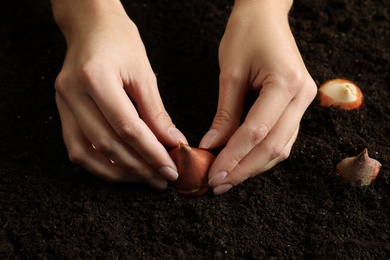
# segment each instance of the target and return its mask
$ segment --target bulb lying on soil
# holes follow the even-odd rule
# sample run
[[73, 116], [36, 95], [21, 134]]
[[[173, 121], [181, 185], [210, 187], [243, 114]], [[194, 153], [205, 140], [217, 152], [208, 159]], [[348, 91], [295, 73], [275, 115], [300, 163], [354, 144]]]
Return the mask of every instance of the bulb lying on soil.
[[327, 81], [320, 86], [318, 94], [320, 101], [320, 105], [329, 107], [330, 106], [336, 106], [346, 110], [350, 110], [358, 108], [362, 105], [363, 101], [363, 95], [360, 89], [353, 82], [343, 79], [335, 79]]
[[177, 180], [173, 182], [173, 186], [177, 191], [181, 195], [187, 197], [198, 197], [206, 194], [210, 190], [210, 186], [208, 184], [208, 174], [210, 167], [213, 162], [215, 158], [211, 153], [204, 149], [194, 148], [180, 142], [177, 148], [172, 149], [169, 154], [175, 163], [178, 169], [179, 176]]
[[342, 160], [338, 163], [336, 167], [336, 171], [341, 177], [343, 179], [348, 182], [356, 182], [360, 181], [362, 186], [370, 185], [376, 178], [380, 170], [381, 166], [382, 166], [380, 162], [376, 160], [369, 157], [367, 147], [365, 150], [355, 157], [349, 157]]

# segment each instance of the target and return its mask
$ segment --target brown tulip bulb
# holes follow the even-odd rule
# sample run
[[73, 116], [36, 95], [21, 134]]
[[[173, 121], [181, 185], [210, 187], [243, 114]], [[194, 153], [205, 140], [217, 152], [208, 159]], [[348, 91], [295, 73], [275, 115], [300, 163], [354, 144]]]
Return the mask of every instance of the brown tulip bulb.
[[336, 171], [345, 181], [350, 182], [355, 182], [360, 181], [362, 186], [370, 185], [374, 181], [378, 174], [382, 165], [379, 161], [376, 160], [369, 157], [367, 147], [365, 150], [355, 157], [349, 157], [342, 160], [338, 163], [336, 167]]
[[215, 158], [211, 153], [203, 149], [190, 147], [190, 146], [180, 142], [178, 146], [170, 151], [169, 150], [169, 154], [175, 163], [177, 167], [179, 176], [177, 180], [173, 182], [173, 186], [180, 195], [187, 197], [198, 197], [206, 194], [210, 190], [210, 186], [208, 184], [208, 174], [210, 167], [213, 162]]

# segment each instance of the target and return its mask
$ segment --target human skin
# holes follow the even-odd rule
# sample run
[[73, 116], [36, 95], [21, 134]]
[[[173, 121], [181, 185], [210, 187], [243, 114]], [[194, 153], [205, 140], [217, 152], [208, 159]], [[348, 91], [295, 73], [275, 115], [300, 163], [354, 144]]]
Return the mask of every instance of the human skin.
[[[52, 0], [54, 16], [67, 41], [67, 52], [63, 67], [56, 81], [56, 100], [63, 127], [63, 136], [71, 160], [101, 178], [111, 181], [145, 182], [158, 189], [165, 190], [168, 181], [177, 179], [177, 168], [163, 146], [175, 146], [180, 142], [187, 143], [185, 137], [173, 124], [163, 105], [158, 91], [156, 79], [147, 57], [145, 49], [136, 26], [129, 18], [118, 0], [92, 0], [88, 1], [66, 0]], [[315, 96], [316, 87], [303, 62], [288, 23], [288, 14], [293, 0], [236, 0], [219, 48], [220, 76], [220, 90], [217, 113], [209, 132], [204, 136], [199, 146], [206, 149], [211, 149], [227, 143], [216, 159], [209, 172], [209, 182], [217, 196], [245, 180], [267, 170], [287, 158], [297, 135], [301, 117]], [[260, 91], [260, 95], [250, 110], [243, 124], [239, 125], [244, 97], [247, 91], [252, 89]], [[129, 97], [137, 104], [137, 109]]]
[[187, 143], [186, 138], [173, 124], [163, 105], [158, 91], [156, 78], [148, 60], [145, 49], [136, 26], [127, 15], [120, 1], [98, 0], [81, 1], [75, 0], [52, 0], [53, 15], [67, 42], [67, 51], [63, 67], [55, 82], [56, 94], [56, 101], [62, 123], [63, 138], [71, 161], [80, 165], [100, 178], [110, 181], [145, 182], [157, 189], [164, 190], [167, 186], [167, 181], [172, 181], [178, 178], [176, 166], [170, 157], [164, 146], [175, 146], [180, 142]]
[[[246, 180], [268, 170], [288, 157], [298, 133], [300, 121], [305, 111], [314, 98], [317, 92], [317, 87], [308, 72], [301, 57], [288, 23], [288, 13], [292, 4], [292, 0], [236, 0], [219, 48], [220, 80], [220, 91], [217, 111], [212, 126], [200, 142], [199, 148], [211, 149], [226, 144], [225, 148], [220, 152], [210, 169], [209, 176], [209, 184], [217, 195], [223, 194], [233, 187]], [[242, 110], [244, 97], [248, 90], [259, 90], [259, 96], [249, 111], [243, 123], [239, 126]]]

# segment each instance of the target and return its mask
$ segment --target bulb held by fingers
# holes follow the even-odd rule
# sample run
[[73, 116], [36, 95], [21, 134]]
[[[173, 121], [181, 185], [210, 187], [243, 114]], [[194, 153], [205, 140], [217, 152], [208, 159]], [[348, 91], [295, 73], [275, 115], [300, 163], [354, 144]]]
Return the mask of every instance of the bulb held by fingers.
[[336, 168], [336, 172], [340, 175], [342, 179], [348, 182], [359, 182], [360, 180], [362, 186], [370, 185], [376, 178], [380, 170], [381, 166], [380, 162], [368, 156], [368, 150], [367, 148], [363, 149], [365, 150], [355, 157], [349, 157], [342, 160], [337, 164]]
[[318, 94], [320, 101], [320, 105], [329, 107], [330, 106], [334, 106], [339, 107], [346, 110], [350, 110], [358, 108], [362, 105], [363, 101], [363, 95], [359, 87], [352, 82], [344, 79], [334, 79], [328, 81], [324, 83], [320, 86]]
[[179, 146], [169, 151], [169, 154], [175, 163], [178, 170], [179, 176], [177, 180], [173, 182], [173, 186], [180, 195], [187, 197], [198, 197], [206, 194], [210, 190], [210, 186], [208, 184], [208, 173], [211, 166], [215, 158], [213, 154], [204, 149], [194, 148], [179, 141]]

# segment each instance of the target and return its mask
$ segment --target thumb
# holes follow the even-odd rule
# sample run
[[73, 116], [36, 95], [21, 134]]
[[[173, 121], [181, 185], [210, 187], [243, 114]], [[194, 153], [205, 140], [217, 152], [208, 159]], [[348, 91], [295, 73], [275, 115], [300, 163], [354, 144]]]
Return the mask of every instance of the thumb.
[[221, 73], [220, 78], [220, 87], [217, 111], [209, 131], [205, 134], [198, 147], [205, 149], [213, 149], [226, 143], [237, 129], [239, 127], [243, 106], [244, 99], [247, 87], [247, 82], [246, 77], [236, 76], [232, 74], [227, 74], [227, 76]]

